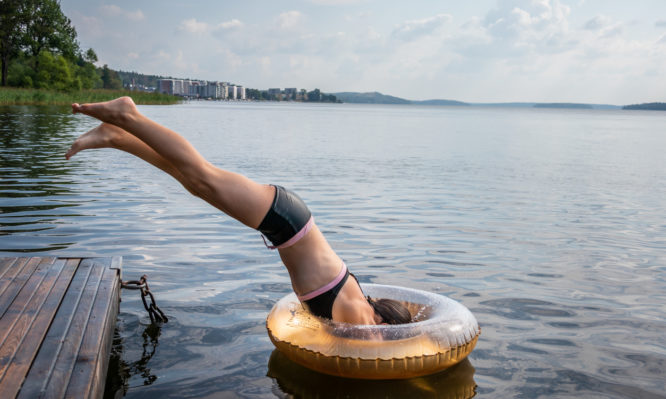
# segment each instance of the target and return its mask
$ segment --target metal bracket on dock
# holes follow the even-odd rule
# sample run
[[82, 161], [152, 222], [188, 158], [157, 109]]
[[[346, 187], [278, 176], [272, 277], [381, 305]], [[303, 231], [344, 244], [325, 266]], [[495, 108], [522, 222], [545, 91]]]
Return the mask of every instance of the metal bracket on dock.
[[[152, 323], [160, 322], [167, 323], [169, 318], [162, 312], [156, 304], [155, 298], [149, 288], [147, 281], [147, 275], [143, 275], [139, 280], [121, 281], [121, 288], [141, 291], [141, 297], [144, 307], [148, 313]], [[150, 305], [147, 303], [146, 296], [149, 296], [150, 300]]]

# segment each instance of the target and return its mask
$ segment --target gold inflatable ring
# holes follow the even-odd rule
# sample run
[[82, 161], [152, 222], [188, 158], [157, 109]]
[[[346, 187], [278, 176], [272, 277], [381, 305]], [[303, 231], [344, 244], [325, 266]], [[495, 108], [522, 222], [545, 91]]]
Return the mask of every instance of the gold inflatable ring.
[[410, 310], [413, 322], [399, 325], [356, 325], [334, 322], [314, 316], [304, 309], [294, 293], [287, 295], [275, 304], [268, 316], [266, 323], [269, 336], [275, 347], [293, 361], [318, 372], [349, 378], [374, 379], [401, 379], [427, 375], [443, 370], [458, 363], [469, 355], [475, 346], [480, 332], [476, 319], [465, 306], [449, 298], [424, 291], [393, 286], [370, 284], [362, 284], [363, 293], [373, 298], [389, 298], [403, 302]]

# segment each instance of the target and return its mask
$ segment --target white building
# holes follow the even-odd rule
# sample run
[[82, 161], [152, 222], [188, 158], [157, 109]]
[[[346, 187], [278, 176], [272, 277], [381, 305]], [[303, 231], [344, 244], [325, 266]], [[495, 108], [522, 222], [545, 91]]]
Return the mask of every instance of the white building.
[[162, 94], [166, 94], [173, 95], [174, 87], [174, 80], [172, 79], [161, 79], [157, 81], [157, 92]]
[[202, 81], [197, 81], [178, 79], [161, 79], [157, 81], [157, 92], [165, 94], [189, 97], [195, 97], [215, 99], [240, 99], [245, 100], [247, 95], [243, 86], [229, 84], [224, 82]]

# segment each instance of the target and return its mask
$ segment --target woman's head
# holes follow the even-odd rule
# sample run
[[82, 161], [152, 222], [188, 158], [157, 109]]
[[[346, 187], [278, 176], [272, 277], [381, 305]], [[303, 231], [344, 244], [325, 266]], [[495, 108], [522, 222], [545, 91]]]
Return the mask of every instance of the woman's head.
[[395, 300], [383, 298], [375, 299], [367, 297], [368, 302], [373, 308], [376, 314], [382, 319], [380, 323], [393, 324], [402, 324], [409, 323], [412, 317], [408, 309], [400, 302]]

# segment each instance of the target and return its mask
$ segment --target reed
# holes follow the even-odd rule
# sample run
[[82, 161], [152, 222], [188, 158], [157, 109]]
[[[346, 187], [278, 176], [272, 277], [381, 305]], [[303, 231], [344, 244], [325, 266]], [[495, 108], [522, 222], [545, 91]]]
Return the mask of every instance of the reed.
[[101, 89], [74, 91], [71, 92], [42, 89], [33, 89], [0, 87], [0, 105], [68, 105], [74, 102], [80, 103], [84, 103], [106, 101], [123, 96], [130, 96], [136, 104], [141, 104], [146, 105], [151, 104], [164, 105], [180, 103], [182, 99], [178, 97], [164, 94], [122, 90], [111, 90]]

